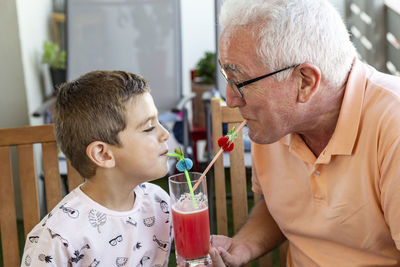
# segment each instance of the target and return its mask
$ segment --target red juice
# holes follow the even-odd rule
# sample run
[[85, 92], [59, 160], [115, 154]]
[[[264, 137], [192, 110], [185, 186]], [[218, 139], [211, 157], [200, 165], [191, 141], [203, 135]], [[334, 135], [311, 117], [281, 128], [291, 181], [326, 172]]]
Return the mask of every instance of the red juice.
[[177, 249], [177, 254], [185, 259], [195, 259], [203, 257], [207, 255], [209, 250], [209, 239], [210, 235], [209, 224], [209, 218], [208, 207], [198, 210], [188, 212], [184, 212], [177, 210], [173, 206], [172, 213], [175, 241], [176, 251]]

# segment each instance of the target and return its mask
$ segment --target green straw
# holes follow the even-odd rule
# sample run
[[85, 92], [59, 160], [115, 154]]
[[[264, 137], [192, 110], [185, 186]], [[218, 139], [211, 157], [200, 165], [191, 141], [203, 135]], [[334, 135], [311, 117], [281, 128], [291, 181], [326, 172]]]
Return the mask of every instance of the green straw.
[[184, 172], [186, 177], [190, 193], [192, 197], [192, 200], [194, 208], [197, 209], [197, 204], [194, 197], [194, 193], [191, 183], [190, 177], [188, 172], [186, 168], [185, 168]]
[[[184, 171], [185, 175], [188, 185], [190, 194], [191, 194], [193, 205], [194, 208], [197, 209], [197, 204], [194, 197], [194, 193], [191, 182], [189, 174], [187, 170], [188, 169], [186, 167]], [[186, 162], [184, 156], [177, 153], [167, 153], [168, 156], [175, 157], [179, 160], [177, 161], [183, 161], [187, 167]]]

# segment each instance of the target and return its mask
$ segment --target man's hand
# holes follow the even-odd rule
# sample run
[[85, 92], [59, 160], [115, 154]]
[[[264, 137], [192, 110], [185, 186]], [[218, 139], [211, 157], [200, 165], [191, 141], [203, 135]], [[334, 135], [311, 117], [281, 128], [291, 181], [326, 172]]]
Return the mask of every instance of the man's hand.
[[254, 206], [250, 215], [246, 222], [236, 235], [232, 238], [220, 235], [213, 235], [211, 238], [211, 245], [209, 253], [213, 261], [213, 267], [221, 267], [225, 266], [232, 267], [241, 266], [260, 256], [274, 248], [285, 240], [284, 236], [270, 214], [263, 199], [260, 199]]
[[231, 267], [236, 267], [241, 266], [249, 261], [249, 260], [246, 256], [250, 255], [247, 253], [249, 248], [245, 245], [237, 242], [233, 239], [225, 236], [219, 235], [213, 235], [211, 239], [211, 245], [209, 253], [213, 262], [213, 267], [222, 267], [226, 266]]

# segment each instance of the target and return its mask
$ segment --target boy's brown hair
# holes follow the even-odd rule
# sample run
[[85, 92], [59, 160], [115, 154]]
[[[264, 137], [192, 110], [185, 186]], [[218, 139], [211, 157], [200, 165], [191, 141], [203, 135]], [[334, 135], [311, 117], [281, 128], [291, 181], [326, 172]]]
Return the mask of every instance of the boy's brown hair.
[[112, 145], [120, 145], [119, 135], [118, 134], [126, 128], [126, 103], [133, 97], [150, 91], [146, 80], [141, 76], [122, 71], [94, 71], [83, 75], [71, 82], [65, 83], [60, 86], [53, 114], [53, 118], [55, 125], [55, 132], [58, 144], [75, 169], [85, 178], [89, 178], [95, 175], [96, 171], [96, 165], [86, 156], [86, 149], [88, 145], [94, 141], [102, 141]]

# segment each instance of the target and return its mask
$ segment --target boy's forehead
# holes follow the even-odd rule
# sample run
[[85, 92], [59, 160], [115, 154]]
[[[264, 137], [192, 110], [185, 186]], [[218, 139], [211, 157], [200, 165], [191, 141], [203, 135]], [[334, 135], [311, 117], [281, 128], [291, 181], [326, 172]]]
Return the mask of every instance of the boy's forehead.
[[158, 111], [154, 103], [152, 96], [148, 93], [144, 93], [136, 97], [129, 101], [127, 109], [127, 113], [129, 120], [134, 126], [138, 128], [142, 126], [148, 122], [148, 121], [153, 119], [157, 119], [158, 115]]

